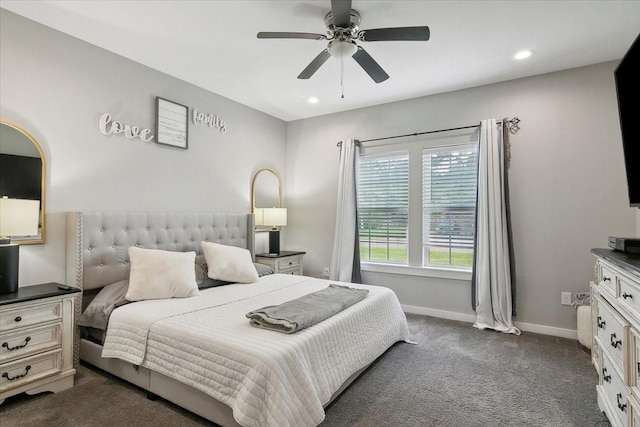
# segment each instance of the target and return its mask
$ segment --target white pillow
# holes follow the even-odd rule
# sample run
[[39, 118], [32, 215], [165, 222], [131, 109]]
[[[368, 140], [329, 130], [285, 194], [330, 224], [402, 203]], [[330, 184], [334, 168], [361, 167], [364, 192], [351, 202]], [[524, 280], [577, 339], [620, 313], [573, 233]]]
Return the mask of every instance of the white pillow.
[[231, 282], [242, 283], [253, 283], [259, 280], [258, 274], [252, 260], [250, 252], [246, 249], [238, 247], [230, 246], [209, 242], [201, 242], [202, 249], [206, 259], [208, 267], [208, 274], [209, 278]]
[[125, 298], [130, 301], [136, 301], [150, 299], [161, 299], [179, 297], [187, 297], [199, 295], [199, 292], [195, 276], [195, 252], [174, 252], [130, 247], [128, 251], [131, 265], [129, 280], [129, 287]]

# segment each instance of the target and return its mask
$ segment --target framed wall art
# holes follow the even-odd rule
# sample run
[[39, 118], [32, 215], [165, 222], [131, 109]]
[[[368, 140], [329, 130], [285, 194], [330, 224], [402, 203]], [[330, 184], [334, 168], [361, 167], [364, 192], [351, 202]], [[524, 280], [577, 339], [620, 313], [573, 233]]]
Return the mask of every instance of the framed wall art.
[[188, 115], [189, 109], [187, 106], [176, 103], [160, 97], [156, 97], [156, 143], [177, 147], [184, 149], [188, 149]]

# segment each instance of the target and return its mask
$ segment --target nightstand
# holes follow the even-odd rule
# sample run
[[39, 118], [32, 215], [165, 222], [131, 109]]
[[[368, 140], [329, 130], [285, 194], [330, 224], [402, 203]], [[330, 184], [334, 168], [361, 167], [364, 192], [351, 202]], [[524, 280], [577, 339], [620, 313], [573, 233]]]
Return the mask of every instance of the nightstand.
[[306, 252], [298, 251], [281, 251], [277, 254], [272, 254], [266, 253], [256, 254], [256, 262], [271, 267], [275, 273], [301, 275], [303, 275], [303, 257]]
[[0, 295], [0, 404], [8, 397], [24, 392], [34, 394], [46, 391], [57, 392], [73, 387], [75, 370], [73, 366], [74, 335], [74, 301], [76, 294], [80, 289], [53, 283], [18, 288], [17, 292]]

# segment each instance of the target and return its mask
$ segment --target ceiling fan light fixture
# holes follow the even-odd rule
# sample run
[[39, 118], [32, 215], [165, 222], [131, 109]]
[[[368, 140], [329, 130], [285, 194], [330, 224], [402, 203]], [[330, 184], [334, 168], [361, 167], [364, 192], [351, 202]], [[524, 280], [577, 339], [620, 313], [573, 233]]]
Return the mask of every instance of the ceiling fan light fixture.
[[356, 44], [354, 41], [338, 40], [334, 40], [329, 43], [328, 48], [329, 52], [332, 57], [337, 58], [351, 57], [358, 49]]

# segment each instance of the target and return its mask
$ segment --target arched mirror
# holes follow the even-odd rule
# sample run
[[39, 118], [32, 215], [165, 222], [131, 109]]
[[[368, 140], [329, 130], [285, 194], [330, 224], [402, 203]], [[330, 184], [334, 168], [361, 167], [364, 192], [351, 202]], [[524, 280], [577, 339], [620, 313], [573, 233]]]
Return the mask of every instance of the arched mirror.
[[[251, 212], [254, 213], [256, 208], [266, 208], [281, 207], [281, 202], [282, 202], [280, 181], [277, 175], [273, 170], [264, 168], [260, 170], [254, 175], [251, 188], [252, 208]], [[267, 226], [256, 226], [256, 231], [267, 231], [271, 228]]]
[[12, 243], [25, 244], [39, 244], [45, 242], [45, 220], [46, 216], [45, 205], [45, 191], [46, 161], [41, 146], [28, 132], [11, 123], [0, 121], [0, 172], [0, 197], [7, 196], [12, 199], [38, 200], [40, 204], [38, 233], [34, 235], [22, 236], [10, 236]]

